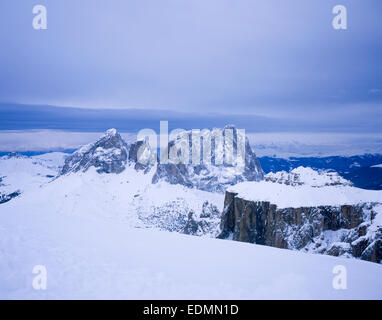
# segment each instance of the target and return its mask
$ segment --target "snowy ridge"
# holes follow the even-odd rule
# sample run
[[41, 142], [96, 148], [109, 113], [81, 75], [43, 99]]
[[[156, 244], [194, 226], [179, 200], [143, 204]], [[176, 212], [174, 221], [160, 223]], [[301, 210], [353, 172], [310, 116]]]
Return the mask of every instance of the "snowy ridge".
[[[85, 217], [91, 219], [109, 219], [120, 222], [130, 227], [149, 228], [155, 228], [163, 230], [182, 232], [186, 224], [189, 212], [195, 212], [198, 216], [202, 211], [203, 203], [209, 201], [221, 209], [224, 196], [220, 194], [212, 194], [207, 192], [178, 185], [173, 185], [163, 182], [156, 184], [151, 183], [154, 169], [146, 173], [135, 169], [133, 164], [129, 164], [122, 173], [98, 173], [94, 166], [83, 172], [81, 171], [64, 175], [48, 183], [32, 189], [21, 197], [1, 206], [2, 210], [8, 211], [13, 206], [23, 211], [25, 207], [38, 209], [46, 214], [56, 213], [70, 217], [75, 216]], [[43, 208], [40, 203], [44, 203]]]
[[264, 181], [267, 181], [294, 186], [303, 185], [308, 185], [314, 187], [319, 187], [339, 185], [346, 186], [352, 186], [352, 183], [339, 175], [338, 173], [325, 170], [316, 171], [310, 168], [301, 166], [297, 168], [290, 171], [289, 173], [285, 171], [280, 171], [275, 173], [271, 172], [265, 175]]
[[381, 202], [382, 196], [382, 191], [365, 190], [348, 186], [327, 186], [318, 188], [306, 185], [298, 186], [293, 186], [265, 181], [259, 182], [244, 182], [227, 189], [227, 191], [238, 194], [242, 198], [251, 201], [267, 201], [275, 205], [279, 208], [294, 208], [307, 207], [328, 206], [351, 205], [368, 202]]
[[116, 130], [117, 129], [110, 129], [94, 143], [89, 144], [82, 147], [66, 159], [61, 172], [62, 175], [71, 172], [86, 171], [91, 167], [95, 167], [99, 173], [119, 173], [124, 170], [127, 162], [129, 147]]
[[17, 196], [29, 190], [37, 189], [39, 186], [52, 180], [57, 174], [64, 161], [66, 154], [56, 152], [41, 155], [28, 157], [17, 154], [11, 154], [6, 156], [0, 157], [0, 202], [2, 202], [1, 198], [8, 201], [12, 199], [12, 197], [8, 198], [8, 196], [13, 195]]

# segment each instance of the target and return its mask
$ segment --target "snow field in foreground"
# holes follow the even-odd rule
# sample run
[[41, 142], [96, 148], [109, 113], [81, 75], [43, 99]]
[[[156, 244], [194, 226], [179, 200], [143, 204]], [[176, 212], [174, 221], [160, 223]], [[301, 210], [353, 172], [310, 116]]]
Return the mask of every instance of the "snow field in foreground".
[[[91, 219], [81, 216], [69, 216], [53, 213], [49, 215], [26, 209], [25, 212], [0, 210], [0, 298], [5, 299], [23, 298], [34, 299], [114, 298], [119, 299], [307, 299], [380, 299], [382, 295], [382, 269], [380, 265], [361, 261], [309, 254], [231, 241], [195, 237], [149, 229], [133, 229], [123, 224], [101, 219]], [[47, 290], [35, 290], [32, 286], [34, 265], [44, 265], [47, 270]], [[347, 270], [347, 290], [335, 290], [331, 284], [335, 275], [331, 272], [336, 265], [344, 265]]]

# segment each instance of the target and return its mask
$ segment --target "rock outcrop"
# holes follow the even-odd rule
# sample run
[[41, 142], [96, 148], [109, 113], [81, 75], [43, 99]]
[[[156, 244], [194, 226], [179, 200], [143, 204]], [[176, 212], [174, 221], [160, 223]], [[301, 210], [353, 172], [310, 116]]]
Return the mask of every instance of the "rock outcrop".
[[237, 193], [226, 192], [224, 207], [221, 223], [221, 233], [218, 237], [223, 239], [228, 238], [239, 241], [281, 248], [306, 251], [339, 256], [355, 257], [378, 263], [382, 262], [382, 227], [373, 222], [377, 214], [377, 210], [381, 210], [381, 205], [376, 203], [363, 203], [355, 205], [326, 206], [291, 208], [279, 208], [274, 204], [267, 201], [251, 201], [240, 198]]
[[191, 235], [200, 236], [206, 236], [216, 237], [219, 233], [219, 226], [221, 218], [221, 213], [217, 207], [206, 200], [203, 204], [201, 212], [198, 217], [193, 211], [189, 211], [187, 222], [183, 230], [183, 233]]
[[18, 197], [21, 193], [19, 190], [8, 194], [4, 194], [0, 192], [0, 204], [6, 203], [7, 202], [13, 199], [14, 198]]
[[156, 154], [152, 150], [148, 142], [143, 140], [140, 140], [130, 145], [129, 156], [128, 158], [129, 162], [134, 164], [134, 168], [139, 171], [141, 170], [147, 173], [152, 167], [156, 162]]

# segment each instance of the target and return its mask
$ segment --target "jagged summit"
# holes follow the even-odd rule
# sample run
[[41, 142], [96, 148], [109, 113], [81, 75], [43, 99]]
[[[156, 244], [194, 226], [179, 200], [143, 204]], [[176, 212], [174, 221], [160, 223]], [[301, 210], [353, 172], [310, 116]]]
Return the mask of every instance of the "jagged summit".
[[[232, 125], [228, 125], [221, 129], [214, 129], [201, 132], [199, 152], [199, 163], [195, 163], [193, 159], [193, 145], [196, 141], [192, 131], [187, 131], [169, 142], [167, 149], [163, 152], [169, 155], [182, 153], [179, 145], [189, 150], [190, 162], [176, 162], [170, 156], [167, 163], [160, 162], [156, 164], [155, 172], [152, 179], [153, 184], [162, 180], [174, 184], [179, 184], [189, 187], [207, 191], [224, 192], [227, 186], [246, 181], [258, 181], [263, 179], [264, 174], [259, 161], [250, 146], [248, 141], [243, 132]], [[109, 129], [94, 143], [86, 145], [67, 158], [61, 171], [61, 175], [71, 172], [86, 171], [91, 167], [95, 167], [99, 173], [121, 173], [129, 163], [137, 170], [141, 170], [146, 173], [150, 171], [156, 160], [156, 152], [151, 149], [147, 141], [138, 141], [130, 145], [126, 144], [116, 129]], [[210, 141], [208, 149], [203, 142]], [[188, 138], [185, 146], [184, 137]], [[209, 155], [209, 160], [206, 159], [205, 155]], [[242, 151], [239, 156], [239, 146]], [[142, 158], [147, 161], [141, 162]]]
[[[258, 181], [263, 179], [264, 174], [259, 161], [249, 145], [249, 142], [242, 131], [238, 130], [234, 125], [227, 125], [223, 129], [215, 128], [210, 131], [204, 132], [200, 140], [201, 149], [200, 151], [199, 164], [193, 163], [193, 140], [192, 131], [188, 131], [169, 142], [167, 153], [182, 154], [182, 148], [188, 148], [189, 159], [188, 163], [177, 163], [169, 159], [168, 163], [158, 163], [157, 170], [153, 178], [153, 184], [163, 180], [173, 184], [180, 184], [190, 187], [194, 187], [206, 191], [223, 192], [227, 186], [232, 185], [244, 181]], [[204, 150], [204, 138], [211, 142], [210, 149]], [[210, 161], [204, 161], [205, 151], [210, 155]], [[238, 147], [246, 154], [239, 157]], [[232, 161], [228, 161], [232, 155], [233, 155]], [[230, 148], [233, 148], [233, 152], [230, 152]]]
[[119, 134], [115, 128], [107, 130], [95, 143], [88, 144], [82, 147], [66, 159], [60, 174], [65, 174], [71, 172], [86, 171], [91, 167], [95, 167], [99, 173], [120, 173], [125, 169], [128, 157], [129, 147]]

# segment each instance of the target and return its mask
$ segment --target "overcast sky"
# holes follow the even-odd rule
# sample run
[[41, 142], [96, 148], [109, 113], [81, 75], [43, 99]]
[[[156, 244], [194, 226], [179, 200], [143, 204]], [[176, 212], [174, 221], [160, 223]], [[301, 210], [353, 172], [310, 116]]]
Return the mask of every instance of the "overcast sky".
[[[0, 103], [45, 104], [89, 108], [109, 108], [162, 109], [196, 113], [249, 114], [279, 119], [297, 119], [301, 122], [314, 120], [325, 124], [328, 119], [333, 123], [338, 119], [352, 127], [367, 126], [369, 120], [378, 132], [378, 122], [382, 117], [382, 0], [132, 0], [0, 0]], [[48, 11], [48, 30], [35, 31], [32, 27], [32, 7], [37, 4], [45, 4]], [[348, 30], [337, 31], [332, 28], [333, 7], [339, 4], [346, 5], [348, 12]]]

